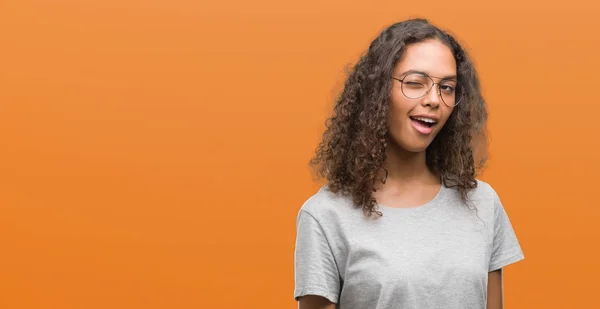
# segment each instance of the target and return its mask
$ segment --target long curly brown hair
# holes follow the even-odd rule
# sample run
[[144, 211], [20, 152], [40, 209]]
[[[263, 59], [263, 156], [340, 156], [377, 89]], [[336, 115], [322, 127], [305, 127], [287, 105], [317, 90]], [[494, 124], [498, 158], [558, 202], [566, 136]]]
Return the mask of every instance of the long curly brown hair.
[[[454, 109], [446, 123], [426, 150], [426, 162], [430, 169], [439, 173], [445, 186], [456, 188], [464, 201], [468, 202], [468, 192], [477, 186], [476, 176], [483, 167], [486, 160], [485, 152], [487, 111], [485, 102], [481, 94], [479, 79], [472, 62], [466, 52], [450, 34], [433, 25], [427, 19], [411, 19], [390, 25], [380, 33], [350, 71], [343, 88], [335, 103], [333, 114], [325, 123], [326, 129], [312, 159], [309, 164], [316, 172], [317, 176], [324, 178], [330, 191], [352, 197], [355, 207], [361, 207], [367, 216], [375, 213], [381, 216], [381, 212], [377, 210], [377, 202], [373, 195], [377, 181], [385, 182], [387, 171], [383, 168], [386, 157], [386, 148], [390, 139], [387, 121], [393, 69], [408, 45], [431, 39], [437, 39], [450, 48], [456, 60], [458, 84], [457, 88], [463, 96], [460, 103]], [[483, 152], [476, 151], [483, 145]]]

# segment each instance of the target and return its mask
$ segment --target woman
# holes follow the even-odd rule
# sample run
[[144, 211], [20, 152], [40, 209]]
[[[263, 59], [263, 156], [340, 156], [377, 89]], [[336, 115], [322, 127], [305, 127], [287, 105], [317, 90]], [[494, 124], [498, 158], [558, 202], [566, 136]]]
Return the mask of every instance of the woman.
[[412, 19], [395, 24], [382, 31], [352, 70], [336, 103], [333, 117], [327, 121], [327, 129], [311, 163], [328, 183], [305, 202], [298, 214], [295, 256], [295, 296], [301, 309], [328, 308], [355, 309], [422, 308], [502, 308], [502, 268], [525, 258], [510, 222], [497, 194], [490, 185], [476, 178], [476, 173], [485, 161], [475, 159], [475, 147], [485, 141], [484, 127], [487, 115], [476, 72], [467, 54], [452, 36], [423, 19]]

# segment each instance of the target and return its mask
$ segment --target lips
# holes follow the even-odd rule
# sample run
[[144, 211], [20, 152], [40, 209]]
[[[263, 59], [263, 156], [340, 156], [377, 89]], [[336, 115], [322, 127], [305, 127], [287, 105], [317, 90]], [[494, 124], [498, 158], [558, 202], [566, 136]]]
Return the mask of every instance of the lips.
[[418, 115], [416, 116], [410, 116], [412, 126], [420, 133], [425, 135], [429, 134], [433, 131], [433, 127], [437, 124], [438, 120], [437, 117], [433, 116], [428, 116]]

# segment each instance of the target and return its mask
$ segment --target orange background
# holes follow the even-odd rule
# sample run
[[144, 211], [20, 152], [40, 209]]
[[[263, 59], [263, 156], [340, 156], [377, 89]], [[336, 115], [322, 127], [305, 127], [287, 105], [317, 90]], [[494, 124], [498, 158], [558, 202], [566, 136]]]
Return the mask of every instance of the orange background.
[[505, 308], [590, 308], [596, 306], [600, 274], [598, 189], [600, 114], [598, 78], [600, 71], [599, 4], [591, 2], [505, 1], [483, 4], [478, 1], [398, 1], [350, 3], [346, 1], [163, 1], [118, 0], [100, 1], [55, 0], [51, 1], [13, 0], [0, 3], [0, 308], [297, 308], [293, 298], [293, 257], [296, 213], [301, 205], [315, 190], [307, 164], [318, 141], [335, 95], [342, 87], [344, 65], [353, 63], [377, 33], [390, 23], [419, 15], [451, 30], [470, 51], [479, 70], [490, 111], [490, 162], [482, 179], [491, 183], [501, 195], [527, 259], [505, 270]]

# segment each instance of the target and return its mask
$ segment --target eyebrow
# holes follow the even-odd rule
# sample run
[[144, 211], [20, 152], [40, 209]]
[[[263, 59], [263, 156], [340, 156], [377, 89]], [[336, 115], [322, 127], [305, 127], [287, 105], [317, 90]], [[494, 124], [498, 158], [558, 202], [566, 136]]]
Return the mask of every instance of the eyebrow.
[[407, 75], [413, 73], [421, 74], [424, 75], [432, 77], [441, 79], [442, 80], [446, 80], [450, 79], [457, 80], [457, 76], [455, 75], [451, 75], [443, 77], [440, 77], [434, 76], [422, 71], [412, 69], [402, 73], [401, 76]]

